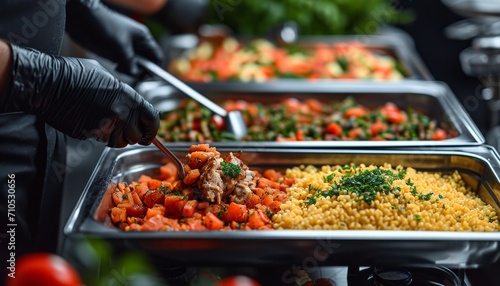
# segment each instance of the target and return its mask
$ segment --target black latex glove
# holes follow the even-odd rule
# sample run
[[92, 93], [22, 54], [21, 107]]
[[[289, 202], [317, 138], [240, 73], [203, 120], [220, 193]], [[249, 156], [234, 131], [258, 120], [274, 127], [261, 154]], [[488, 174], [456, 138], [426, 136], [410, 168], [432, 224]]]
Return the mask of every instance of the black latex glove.
[[105, 6], [100, 1], [94, 0], [72, 0], [67, 3], [66, 10], [67, 14], [66, 29], [69, 35], [74, 41], [93, 52], [118, 64], [117, 70], [124, 73], [135, 76], [140, 74], [141, 70], [137, 65], [134, 59], [136, 55], [142, 56], [160, 65], [163, 59], [163, 52], [155, 40], [146, 26], [135, 21], [125, 16], [111, 10]]
[[5, 95], [0, 96], [0, 107], [8, 111], [18, 110], [37, 115], [50, 125], [69, 136], [80, 139], [92, 138], [105, 143], [111, 147], [123, 147], [129, 144], [138, 143], [144, 145], [150, 144], [159, 129], [159, 112], [130, 87], [116, 79], [97, 62], [93, 60], [51, 56], [33, 50], [11, 45], [13, 58], [13, 64], [10, 84]]

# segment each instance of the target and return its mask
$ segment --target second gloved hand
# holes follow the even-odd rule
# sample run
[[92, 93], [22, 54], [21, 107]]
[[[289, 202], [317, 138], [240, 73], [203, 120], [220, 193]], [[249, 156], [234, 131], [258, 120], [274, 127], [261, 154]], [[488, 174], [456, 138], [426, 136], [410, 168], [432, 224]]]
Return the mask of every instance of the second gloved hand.
[[40, 52], [11, 45], [13, 62], [12, 67], [11, 83], [0, 105], [11, 111], [18, 110], [37, 115], [50, 125], [69, 136], [80, 139], [92, 138], [105, 143], [111, 147], [123, 147], [129, 144], [138, 143], [144, 145], [150, 144], [159, 129], [159, 112], [129, 86], [117, 80], [96, 61], [92, 60], [60, 57], [47, 55]]
[[141, 70], [137, 65], [134, 59], [138, 55], [148, 59], [160, 65], [163, 58], [163, 52], [155, 40], [146, 26], [127, 17], [111, 10], [105, 6], [98, 0], [73, 0], [67, 2], [67, 17], [66, 30], [72, 39], [84, 47], [101, 56], [118, 64], [117, 70], [130, 75], [139, 75]]

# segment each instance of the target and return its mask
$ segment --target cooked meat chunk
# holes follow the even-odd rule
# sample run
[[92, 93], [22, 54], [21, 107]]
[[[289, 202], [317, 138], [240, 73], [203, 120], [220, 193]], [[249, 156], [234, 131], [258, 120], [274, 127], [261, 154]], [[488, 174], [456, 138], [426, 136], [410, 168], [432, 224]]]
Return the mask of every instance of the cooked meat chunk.
[[201, 174], [198, 183], [198, 187], [203, 197], [212, 202], [220, 203], [224, 192], [224, 183], [221, 177], [222, 172], [220, 164], [215, 156], [206, 162], [201, 169]]
[[231, 195], [230, 201], [241, 204], [245, 204], [249, 197], [249, 196], [252, 192], [251, 188], [255, 186], [255, 174], [254, 172], [250, 170], [246, 170], [244, 173], [245, 175], [244, 179], [239, 181], [235, 186], [233, 193]]
[[[232, 202], [244, 204], [252, 192], [251, 188], [255, 185], [255, 175], [253, 171], [249, 170], [247, 166], [238, 158], [238, 154], [229, 153], [229, 154], [223, 161], [219, 156], [215, 156], [207, 160], [207, 162], [200, 168], [200, 177], [198, 183], [198, 187], [203, 197], [207, 199], [210, 202], [214, 202], [218, 204], [222, 202]], [[240, 167], [241, 171], [236, 177], [230, 174], [225, 174], [223, 170], [223, 165], [227, 166], [230, 165]]]

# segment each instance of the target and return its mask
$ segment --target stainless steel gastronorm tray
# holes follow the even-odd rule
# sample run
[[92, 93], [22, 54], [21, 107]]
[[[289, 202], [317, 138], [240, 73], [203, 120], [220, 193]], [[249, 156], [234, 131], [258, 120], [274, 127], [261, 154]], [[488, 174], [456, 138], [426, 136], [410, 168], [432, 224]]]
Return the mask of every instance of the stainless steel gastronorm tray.
[[[308, 98], [315, 98], [325, 103], [344, 100], [347, 96], [351, 96], [359, 103], [370, 108], [378, 107], [390, 101], [396, 104], [403, 109], [412, 108], [458, 131], [458, 136], [452, 139], [438, 140], [350, 141], [307, 141], [285, 142], [254, 141], [248, 142], [214, 142], [213, 146], [228, 146], [314, 148], [361, 147], [365, 148], [382, 147], [433, 146], [448, 146], [479, 145], [484, 143], [485, 139], [464, 108], [446, 84], [432, 81], [406, 81], [402, 82], [379, 83], [373, 82], [335, 82], [318, 82], [314, 84], [305, 84], [296, 82], [286, 83], [272, 83], [264, 85], [258, 84], [243, 85], [236, 83], [228, 84], [223, 88], [215, 86], [208, 86], [199, 91], [216, 103], [220, 103], [229, 99], [235, 100], [239, 99], [266, 104], [277, 103], [286, 98], [294, 97], [300, 100]], [[135, 88], [160, 111], [167, 111], [175, 109], [181, 100], [187, 97], [170, 86], [155, 81], [153, 82], [143, 82]], [[170, 146], [178, 143], [169, 143]]]
[[[89, 236], [109, 240], [113, 246], [122, 250], [135, 250], [161, 259], [163, 264], [212, 265], [245, 265], [276, 264], [289, 265], [306, 262], [321, 265], [374, 265], [391, 264], [420, 266], [435, 264], [452, 267], [477, 267], [498, 261], [500, 254], [500, 232], [471, 232], [338, 230], [325, 231], [311, 230], [230, 231], [168, 232], [124, 232], [110, 224], [108, 210], [112, 206], [109, 192], [113, 190], [117, 182], [136, 180], [140, 174], [156, 175], [160, 165], [165, 163], [165, 157], [154, 147], [129, 147], [122, 149], [106, 149], [63, 230], [67, 241], [77, 241]], [[436, 171], [447, 173], [457, 170], [480, 198], [494, 207], [500, 216], [500, 163], [498, 153], [491, 147], [485, 145], [449, 149], [440, 147], [432, 148], [372, 150], [329, 150], [307, 149], [300, 150], [278, 149], [243, 149], [242, 160], [255, 170], [270, 168], [281, 170], [302, 164], [312, 165], [360, 163], [381, 165], [386, 162], [396, 165], [410, 166], [419, 170]], [[173, 152], [182, 159], [187, 153], [187, 148], [172, 147]], [[223, 155], [235, 148], [217, 148]]]
[[[358, 42], [377, 54], [390, 56], [398, 62], [403, 73], [405, 79], [433, 80], [433, 77], [427, 68], [423, 63], [414, 46], [412, 39], [403, 31], [393, 28], [388, 28], [383, 30], [379, 34], [365, 35], [367, 34], [353, 35], [319, 36], [301, 36], [295, 44], [301, 47], [307, 48], [319, 44], [324, 44], [347, 43]], [[190, 50], [194, 49], [199, 40], [194, 36], [188, 35], [184, 35], [179, 37], [171, 37], [161, 43], [167, 57], [167, 64], [174, 59], [185, 56]], [[217, 81], [206, 83], [191, 83], [198, 87], [209, 85], [218, 85], [223, 86], [229, 82]], [[307, 79], [275, 79], [272, 81], [295, 82], [307, 82]], [[251, 41], [253, 38], [243, 37], [236, 37], [244, 43]], [[330, 81], [343, 81], [340, 79], [327, 79]]]

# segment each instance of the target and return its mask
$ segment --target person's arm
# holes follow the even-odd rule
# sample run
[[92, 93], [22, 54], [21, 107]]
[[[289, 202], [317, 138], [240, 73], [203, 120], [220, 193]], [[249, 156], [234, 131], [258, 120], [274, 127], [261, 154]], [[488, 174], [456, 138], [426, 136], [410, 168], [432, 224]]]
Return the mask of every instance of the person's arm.
[[8, 83], [10, 80], [10, 74], [12, 67], [12, 57], [10, 48], [7, 43], [1, 40], [0, 41], [0, 96], [3, 96], [7, 88]]
[[[138, 143], [144, 145], [150, 144], [155, 137], [159, 127], [159, 112], [131, 87], [119, 81], [105, 69], [95, 60], [73, 58], [48, 55], [35, 50], [22, 47], [7, 43], [10, 47], [12, 62], [10, 70], [10, 78], [6, 84], [7, 90], [0, 98], [0, 110], [8, 107], [10, 111], [21, 111], [36, 115], [54, 128], [72, 137], [79, 139], [85, 139], [92, 138], [105, 143], [111, 147], [123, 147], [129, 144]], [[9, 67], [7, 69], [5, 75], [9, 75]], [[3, 52], [8, 55], [3, 45]]]

